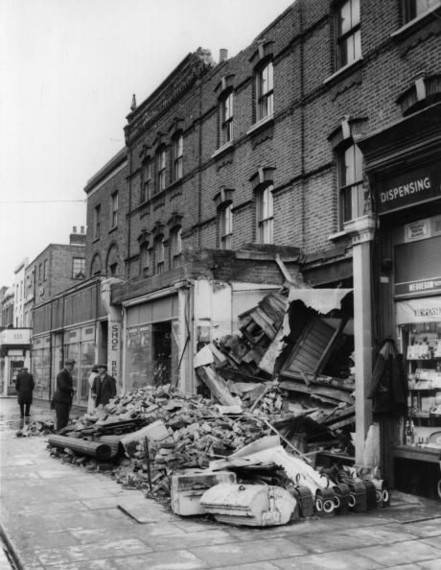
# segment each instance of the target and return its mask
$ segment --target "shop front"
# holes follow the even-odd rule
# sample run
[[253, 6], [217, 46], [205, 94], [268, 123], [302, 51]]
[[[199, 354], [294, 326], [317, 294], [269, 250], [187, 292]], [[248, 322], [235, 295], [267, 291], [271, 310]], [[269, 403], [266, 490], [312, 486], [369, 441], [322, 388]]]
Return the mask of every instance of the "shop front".
[[385, 339], [393, 339], [403, 362], [403, 385], [408, 394], [406, 412], [399, 415], [376, 418], [380, 423], [381, 462], [384, 473], [398, 490], [433, 498], [441, 498], [440, 480], [441, 450], [441, 159], [441, 104], [429, 107], [359, 141], [365, 156], [367, 172], [372, 191], [377, 219], [373, 250], [372, 279], [373, 284], [372, 305], [373, 329], [375, 333], [377, 350]]
[[31, 329], [17, 328], [5, 329], [0, 332], [0, 393], [3, 395], [11, 395], [16, 393], [15, 386], [15, 381], [18, 374], [23, 367], [30, 367], [30, 347]]

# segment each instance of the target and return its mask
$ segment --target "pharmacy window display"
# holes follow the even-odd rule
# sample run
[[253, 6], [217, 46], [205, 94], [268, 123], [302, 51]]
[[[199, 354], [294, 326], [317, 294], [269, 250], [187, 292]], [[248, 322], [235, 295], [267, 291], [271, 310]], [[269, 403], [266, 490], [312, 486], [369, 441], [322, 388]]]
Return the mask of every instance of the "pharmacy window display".
[[409, 394], [408, 399], [408, 418], [405, 426], [404, 445], [441, 449], [441, 321], [437, 322], [427, 322], [407, 324], [400, 326], [407, 369]]

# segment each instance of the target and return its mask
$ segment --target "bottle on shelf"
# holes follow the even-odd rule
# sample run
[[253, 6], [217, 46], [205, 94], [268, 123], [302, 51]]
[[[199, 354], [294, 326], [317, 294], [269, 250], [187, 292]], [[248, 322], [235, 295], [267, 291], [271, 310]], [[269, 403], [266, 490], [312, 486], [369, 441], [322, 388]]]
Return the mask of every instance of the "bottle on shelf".
[[406, 421], [405, 432], [405, 444], [410, 446], [411, 444], [412, 446], [412, 429], [410, 420], [408, 420]]

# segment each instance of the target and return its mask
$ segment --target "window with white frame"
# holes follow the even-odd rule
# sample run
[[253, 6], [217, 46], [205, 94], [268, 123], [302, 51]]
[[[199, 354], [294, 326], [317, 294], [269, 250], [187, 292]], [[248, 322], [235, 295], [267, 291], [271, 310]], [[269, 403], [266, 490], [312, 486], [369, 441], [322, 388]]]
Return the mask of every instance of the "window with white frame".
[[258, 188], [256, 192], [256, 204], [257, 212], [256, 210], [257, 226], [257, 242], [260, 244], [273, 244], [273, 193], [272, 195], [273, 185], [269, 184], [260, 189]]
[[274, 110], [273, 87], [273, 66], [272, 62], [269, 62], [259, 69], [256, 74], [256, 101], [257, 105], [256, 110], [256, 117], [257, 121], [261, 120], [272, 115]]
[[178, 133], [173, 139], [173, 180], [175, 181], [180, 180], [183, 176], [183, 147], [184, 141], [182, 133]]
[[361, 58], [361, 44], [360, 21], [360, 0], [346, 0], [338, 5], [337, 16], [337, 68], [341, 68], [354, 62]]
[[341, 229], [343, 229], [343, 224], [361, 216], [365, 214], [365, 199], [363, 181], [363, 156], [358, 146], [353, 143], [339, 151], [337, 156], [339, 181], [340, 209]]
[[174, 269], [182, 264], [182, 232], [180, 227], [176, 227], [171, 231], [170, 238], [170, 244], [171, 264]]
[[141, 184], [140, 191], [140, 205], [146, 201], [150, 200], [152, 193], [152, 163], [151, 159], [146, 159], [144, 163], [143, 163]]
[[80, 258], [74, 257], [72, 260], [72, 278], [75, 279], [84, 279], [85, 277], [85, 258]]
[[233, 224], [233, 219], [232, 204], [230, 203], [220, 208], [219, 213], [219, 236], [220, 248], [224, 250], [228, 250], [232, 248]]
[[111, 227], [113, 228], [117, 227], [118, 223], [118, 191], [115, 191], [111, 196]]
[[167, 162], [166, 151], [165, 147], [160, 147], [157, 152], [156, 157], [156, 193], [160, 192], [165, 189], [166, 185], [166, 168]]
[[160, 237], [155, 240], [154, 252], [155, 262], [155, 274], [161, 274], [164, 272], [165, 258], [165, 247], [163, 237]]
[[222, 97], [219, 102], [220, 118], [220, 146], [224, 145], [233, 140], [233, 92], [231, 91]]
[[101, 225], [101, 207], [102, 206], [98, 205], [94, 207], [94, 218], [93, 225], [94, 231], [93, 236], [94, 234], [94, 239], [98, 239], [100, 237]]
[[437, 7], [440, 7], [440, 0], [403, 0], [403, 7], [404, 23], [407, 23], [421, 16], [425, 13]]

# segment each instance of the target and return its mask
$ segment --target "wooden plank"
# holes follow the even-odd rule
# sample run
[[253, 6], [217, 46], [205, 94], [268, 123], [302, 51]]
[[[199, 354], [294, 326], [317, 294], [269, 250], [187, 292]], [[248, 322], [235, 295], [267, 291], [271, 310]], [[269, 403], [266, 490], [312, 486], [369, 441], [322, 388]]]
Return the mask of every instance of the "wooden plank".
[[291, 380], [282, 380], [280, 383], [280, 388], [290, 391], [296, 391], [312, 395], [325, 396], [337, 402], [345, 402], [351, 404], [354, 402], [353, 398], [345, 392], [338, 389], [312, 385], [307, 386]]
[[217, 375], [211, 367], [207, 366], [201, 366], [196, 369], [198, 376], [209, 389], [212, 395], [223, 405], [228, 406], [240, 404], [240, 399], [233, 396], [230, 391], [224, 379]]

